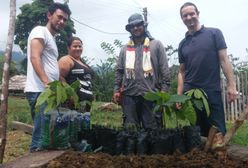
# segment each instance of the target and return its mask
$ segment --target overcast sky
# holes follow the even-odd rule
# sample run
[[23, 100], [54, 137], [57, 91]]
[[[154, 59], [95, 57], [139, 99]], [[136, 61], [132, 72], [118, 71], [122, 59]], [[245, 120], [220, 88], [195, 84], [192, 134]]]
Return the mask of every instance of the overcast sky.
[[[93, 64], [98, 63], [102, 60], [106, 60], [107, 56], [100, 47], [101, 42], [106, 42], [113, 43], [115, 39], [119, 39], [124, 43], [128, 41], [129, 34], [125, 29], [128, 17], [134, 13], [142, 13], [143, 6], [148, 8], [148, 20], [149, 24], [148, 29], [155, 38], [161, 41], [165, 45], [171, 45], [176, 48], [187, 30], [180, 17], [179, 10], [185, 0], [101, 0], [69, 0], [69, 6], [72, 12], [71, 17], [79, 21], [80, 22], [75, 21], [76, 36], [80, 37], [84, 43], [84, 52], [83, 54], [90, 58], [94, 58]], [[236, 57], [239, 57], [243, 61], [248, 61], [248, 54], [245, 49], [248, 48], [248, 0], [192, 0], [190, 1], [196, 4], [200, 12], [200, 22], [207, 27], [216, 27], [222, 30], [228, 46], [228, 54], [232, 54]], [[0, 8], [0, 49], [4, 48], [6, 44], [9, 15], [9, 1], [5, 0], [2, 0]], [[20, 14], [19, 7], [26, 3], [31, 3], [31, 0], [17, 0], [17, 13]], [[171, 60], [170, 64], [177, 63], [177, 60]], [[61, 0], [54, 0], [57, 2], [64, 2]], [[88, 26], [93, 28], [86, 27]]]

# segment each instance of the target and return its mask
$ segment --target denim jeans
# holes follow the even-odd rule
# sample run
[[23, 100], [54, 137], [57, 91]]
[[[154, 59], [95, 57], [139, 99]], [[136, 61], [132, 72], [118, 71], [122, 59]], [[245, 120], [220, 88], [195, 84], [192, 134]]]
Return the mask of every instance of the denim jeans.
[[35, 106], [37, 99], [41, 92], [27, 92], [26, 95], [26, 97], [29, 103], [31, 110], [31, 114], [33, 122], [34, 128], [33, 126], [32, 140], [30, 146], [30, 151], [33, 151], [41, 149], [42, 132], [41, 134], [41, 132], [44, 121], [44, 111], [46, 106], [45, 104], [41, 105], [39, 112], [38, 111], [36, 115], [35, 112]]

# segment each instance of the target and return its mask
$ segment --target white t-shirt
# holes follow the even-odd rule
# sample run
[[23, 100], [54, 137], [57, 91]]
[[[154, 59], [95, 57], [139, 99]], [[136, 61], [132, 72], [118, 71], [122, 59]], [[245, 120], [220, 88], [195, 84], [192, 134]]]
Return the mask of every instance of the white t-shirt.
[[57, 59], [58, 57], [58, 51], [55, 39], [46, 27], [42, 26], [36, 26], [31, 32], [28, 39], [27, 54], [28, 61], [27, 72], [27, 79], [25, 88], [25, 92], [42, 92], [45, 88], [44, 84], [41, 81], [34, 70], [34, 69], [30, 60], [31, 52], [31, 47], [30, 49], [31, 41], [31, 40], [36, 38], [40, 38], [44, 40], [44, 44], [45, 46], [41, 56], [42, 62], [43, 67], [48, 77], [50, 83], [51, 82], [57, 80], [59, 80], [59, 71]]

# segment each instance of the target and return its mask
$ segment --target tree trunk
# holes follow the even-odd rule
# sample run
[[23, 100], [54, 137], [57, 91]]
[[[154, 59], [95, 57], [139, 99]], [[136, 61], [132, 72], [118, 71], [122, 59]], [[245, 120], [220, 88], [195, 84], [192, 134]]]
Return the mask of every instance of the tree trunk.
[[9, 76], [9, 69], [12, 55], [12, 51], [14, 38], [15, 29], [16, 13], [16, 0], [10, 0], [10, 11], [9, 26], [7, 43], [5, 52], [4, 54], [5, 60], [3, 68], [2, 88], [1, 98], [0, 115], [0, 163], [4, 162], [3, 161], [4, 154], [6, 142], [6, 135], [7, 119], [8, 99]]
[[243, 112], [242, 112], [237, 120], [236, 119], [232, 127], [229, 129], [224, 137], [224, 145], [227, 145], [240, 126], [242, 125], [245, 120], [247, 120], [248, 116], [248, 107], [246, 107]]

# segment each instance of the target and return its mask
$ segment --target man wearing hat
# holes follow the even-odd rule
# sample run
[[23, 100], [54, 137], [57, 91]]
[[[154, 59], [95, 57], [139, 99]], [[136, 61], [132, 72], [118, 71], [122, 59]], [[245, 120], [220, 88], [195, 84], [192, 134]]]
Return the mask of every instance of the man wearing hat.
[[132, 14], [128, 19], [128, 23], [126, 26], [126, 30], [131, 33], [130, 39], [128, 43], [121, 49], [118, 59], [117, 64], [115, 75], [115, 82], [113, 100], [114, 102], [122, 105], [124, 118], [124, 126], [129, 125], [134, 125], [139, 128], [153, 128], [157, 126], [161, 126], [161, 114], [154, 114], [153, 111], [154, 103], [144, 99], [143, 96], [148, 92], [164, 91], [168, 91], [167, 83], [169, 82], [169, 71], [167, 59], [164, 46], [160, 41], [154, 39], [147, 30], [147, 22], [143, 21], [143, 16], [139, 14]]

